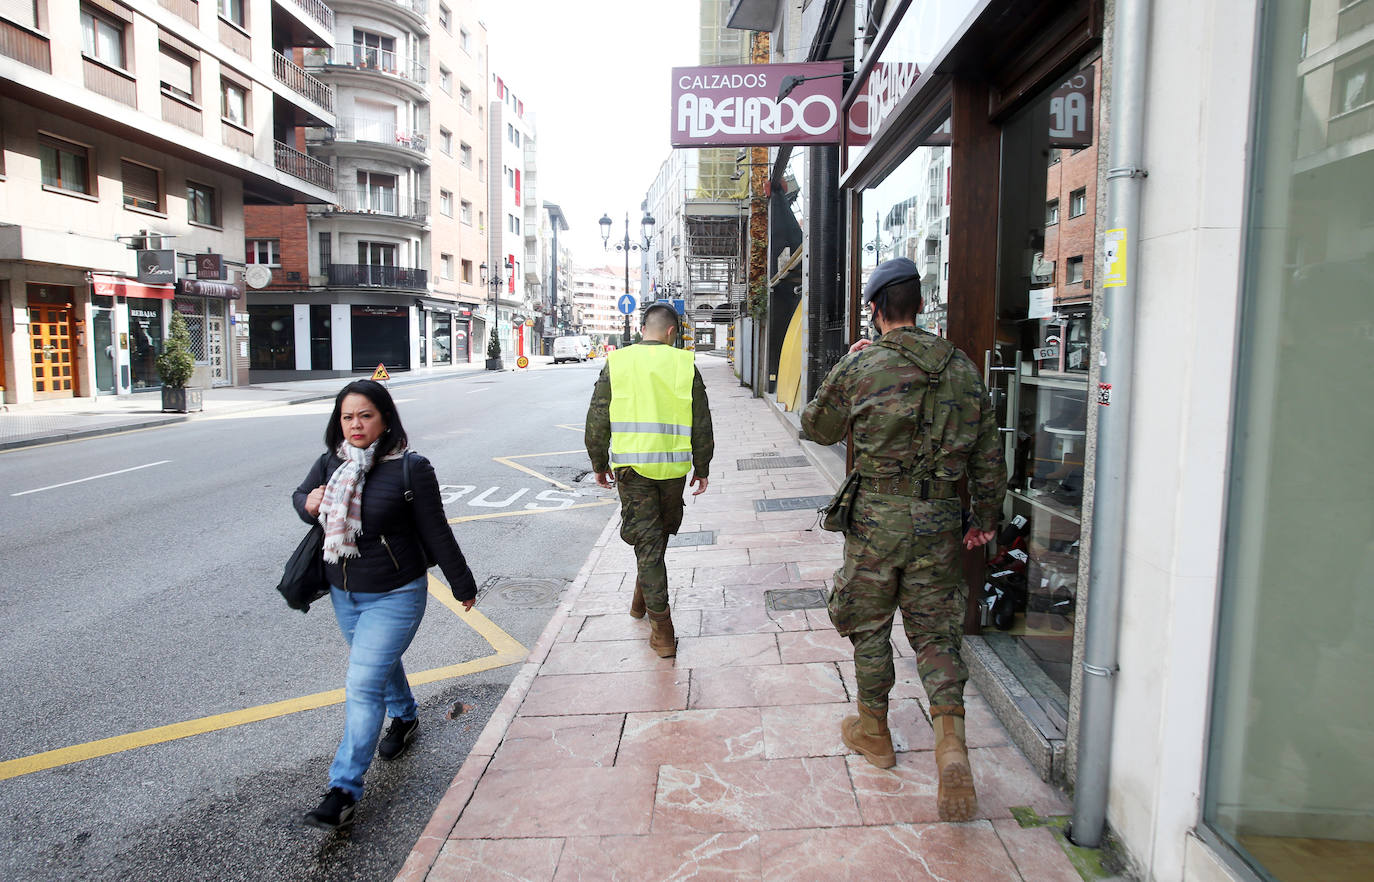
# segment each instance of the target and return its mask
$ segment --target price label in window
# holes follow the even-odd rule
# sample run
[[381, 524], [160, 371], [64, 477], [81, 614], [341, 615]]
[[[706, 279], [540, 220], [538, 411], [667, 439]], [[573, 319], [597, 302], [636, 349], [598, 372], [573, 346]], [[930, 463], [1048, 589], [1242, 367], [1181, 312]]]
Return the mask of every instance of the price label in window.
[[1098, 404], [1102, 406], [1110, 406], [1111, 402], [1111, 396], [1112, 388], [1111, 384], [1103, 383], [1098, 383]]
[[1033, 360], [1044, 360], [1057, 358], [1059, 351], [1057, 347], [1049, 347], [1037, 348], [1032, 350], [1032, 356]]

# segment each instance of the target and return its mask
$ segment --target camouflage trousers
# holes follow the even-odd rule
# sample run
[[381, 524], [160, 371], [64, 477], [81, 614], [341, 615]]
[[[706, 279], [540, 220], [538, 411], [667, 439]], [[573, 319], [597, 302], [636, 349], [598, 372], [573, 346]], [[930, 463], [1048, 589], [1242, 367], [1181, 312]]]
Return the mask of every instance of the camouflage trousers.
[[668, 609], [668, 584], [664, 557], [669, 536], [677, 532], [683, 520], [686, 477], [663, 480], [646, 478], [627, 466], [614, 471], [622, 506], [621, 539], [635, 548], [638, 578], [648, 609], [657, 613]]
[[916, 655], [918, 671], [930, 704], [962, 706], [964, 685], [969, 676], [960, 654], [967, 592], [959, 566], [960, 537], [956, 510], [955, 528], [935, 533], [913, 533], [912, 518], [866, 517], [857, 505], [854, 521], [845, 539], [845, 560], [837, 572], [827, 611], [838, 632], [852, 641], [860, 702], [874, 710], [887, 711], [889, 693], [895, 682], [891, 633], [895, 612], [900, 608], [905, 635]]

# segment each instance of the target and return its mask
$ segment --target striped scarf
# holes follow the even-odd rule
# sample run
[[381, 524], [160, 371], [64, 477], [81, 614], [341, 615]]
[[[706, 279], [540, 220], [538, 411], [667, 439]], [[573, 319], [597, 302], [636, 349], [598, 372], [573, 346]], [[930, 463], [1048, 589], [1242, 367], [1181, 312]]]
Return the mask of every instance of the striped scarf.
[[[379, 439], [366, 448], [359, 448], [344, 441], [335, 452], [343, 462], [334, 472], [326, 485], [318, 517], [325, 530], [323, 555], [326, 562], [337, 563], [340, 559], [359, 556], [356, 538], [361, 529], [361, 504], [365, 479], [373, 464]], [[382, 458], [387, 460], [399, 457], [403, 453], [396, 451]]]

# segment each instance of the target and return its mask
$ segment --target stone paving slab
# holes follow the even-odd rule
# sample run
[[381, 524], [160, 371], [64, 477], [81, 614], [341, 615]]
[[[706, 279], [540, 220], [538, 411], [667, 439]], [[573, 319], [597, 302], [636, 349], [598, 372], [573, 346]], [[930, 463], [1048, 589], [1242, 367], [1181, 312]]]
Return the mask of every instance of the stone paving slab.
[[687, 510], [683, 531], [713, 531], [715, 544], [673, 546], [668, 555], [670, 598], [680, 643], [676, 659], [660, 660], [647, 649], [648, 622], [628, 617], [634, 563], [613, 516], [539, 642], [398, 877], [405, 880], [512, 879], [547, 880], [660, 879], [783, 880], [1069, 880], [1077, 878], [1055, 827], [1022, 825], [1014, 817], [1064, 815], [1070, 806], [1063, 793], [1041, 781], [973, 686], [967, 689], [969, 743], [981, 803], [978, 819], [966, 824], [937, 823], [933, 733], [915, 662], [899, 623], [892, 630], [897, 678], [890, 718], [898, 764], [881, 771], [844, 748], [838, 723], [852, 712], [856, 691], [849, 643], [835, 634], [823, 609], [770, 610], [767, 591], [828, 588], [842, 556], [842, 538], [817, 529], [815, 510], [760, 512], [755, 501], [829, 495], [832, 487], [817, 467], [738, 471], [737, 461], [804, 453], [764, 403], [741, 390], [725, 361], [698, 359], [710, 392], [718, 445], [709, 492]]

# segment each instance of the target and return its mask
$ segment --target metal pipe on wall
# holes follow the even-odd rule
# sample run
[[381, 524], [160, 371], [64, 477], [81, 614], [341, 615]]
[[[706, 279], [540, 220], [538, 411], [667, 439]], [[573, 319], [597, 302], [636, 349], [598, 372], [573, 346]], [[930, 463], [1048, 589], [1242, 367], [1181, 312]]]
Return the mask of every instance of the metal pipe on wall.
[[1150, 0], [1116, 0], [1115, 9], [1107, 182], [1106, 265], [1103, 275], [1103, 306], [1096, 318], [1102, 328], [1092, 532], [1074, 807], [1069, 837], [1077, 846], [1099, 847], [1106, 819], [1120, 622], [1130, 430], [1137, 294], [1140, 289], [1137, 264], [1140, 242], [1140, 194], [1146, 173], [1143, 168], [1144, 116]]

